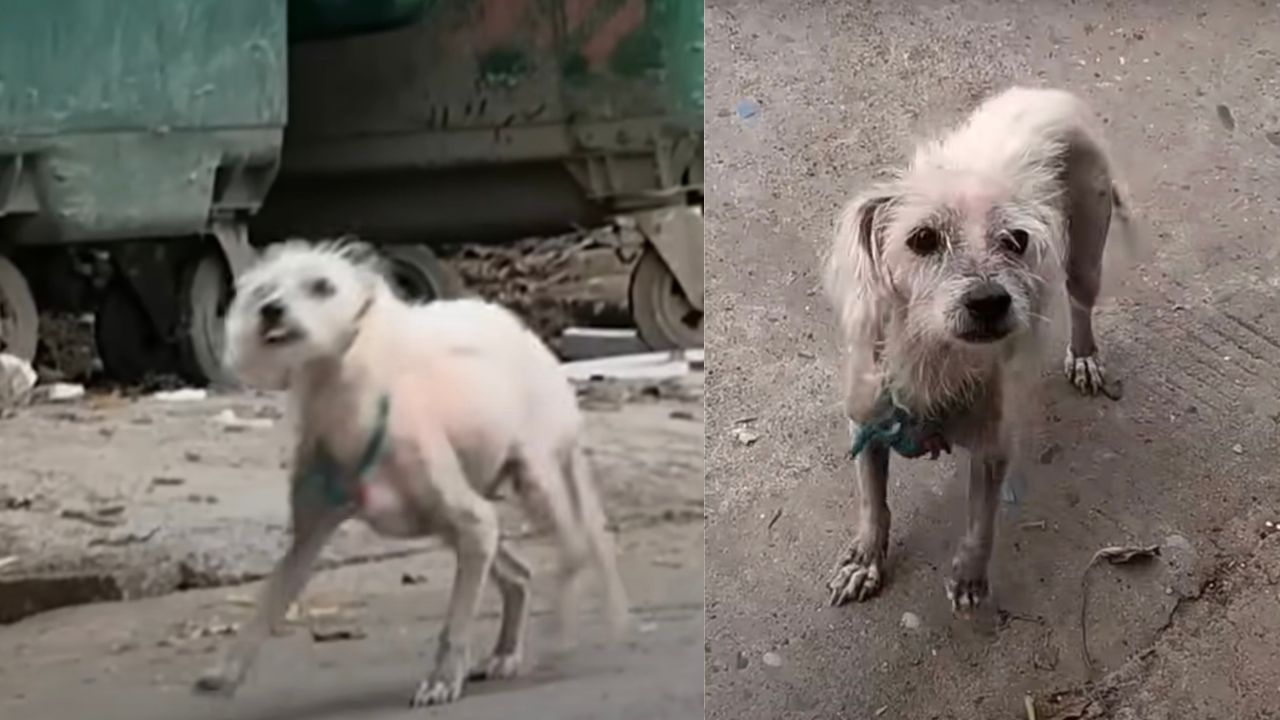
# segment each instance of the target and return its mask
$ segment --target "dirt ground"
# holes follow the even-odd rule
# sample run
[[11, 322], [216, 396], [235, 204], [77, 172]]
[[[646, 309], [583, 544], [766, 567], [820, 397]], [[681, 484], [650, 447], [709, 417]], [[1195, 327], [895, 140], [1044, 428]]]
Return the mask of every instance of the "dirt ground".
[[[1029, 695], [1039, 718], [1280, 718], [1280, 507], [1276, 471], [1280, 414], [1280, 242], [1280, 16], [1271, 2], [1168, 3], [848, 2], [812, 0], [782, 5], [715, 0], [707, 4], [707, 351], [707, 580], [707, 718], [1022, 719]], [[884, 168], [903, 162], [914, 140], [961, 118], [986, 94], [1015, 82], [1065, 87], [1081, 94], [1099, 111], [1153, 248], [1097, 313], [1106, 367], [1126, 385], [1121, 401], [1079, 399], [1059, 376], [1049, 374], [1047, 424], [1021, 503], [1003, 507], [992, 574], [999, 613], [984, 624], [953, 619], [941, 584], [963, 522], [963, 484], [955, 479], [958, 460], [893, 462], [889, 496], [894, 519], [887, 587], [871, 603], [827, 608], [826, 578], [854, 534], [853, 474], [837, 389], [832, 316], [818, 291], [818, 260], [839, 205]], [[1160, 544], [1154, 563], [1094, 569], [1089, 586], [1090, 673], [1081, 653], [1081, 573], [1097, 549], [1112, 544]]]
[[[252, 688], [233, 703], [213, 703], [189, 696], [188, 687], [233, 626], [247, 618], [255, 588], [240, 584], [261, 577], [281, 554], [287, 539], [284, 463], [289, 429], [279, 396], [239, 394], [196, 400], [127, 399], [97, 394], [76, 402], [30, 406], [0, 420], [0, 624], [0, 659], [0, 717], [295, 717], [408, 716], [407, 701], [432, 655], [452, 576], [452, 555], [434, 543], [381, 540], [357, 522], [346, 525], [324, 553], [323, 566], [290, 636], [266, 654]], [[635, 633], [622, 645], [604, 645], [587, 632], [585, 648], [556, 664], [544, 655], [550, 586], [537, 586], [531, 676], [512, 683], [475, 686], [476, 701], [433, 712], [432, 717], [509, 717], [515, 707], [542, 717], [701, 718], [703, 416], [701, 373], [659, 385], [638, 381], [580, 384], [579, 397], [587, 413], [588, 450], [622, 554], [622, 571], [632, 599]], [[553, 561], [543, 538], [514, 508], [503, 507], [503, 530], [546, 577]], [[479, 660], [496, 634], [496, 596], [489, 599], [472, 656]], [[320, 623], [356, 632], [357, 639], [327, 642], [312, 639]]]

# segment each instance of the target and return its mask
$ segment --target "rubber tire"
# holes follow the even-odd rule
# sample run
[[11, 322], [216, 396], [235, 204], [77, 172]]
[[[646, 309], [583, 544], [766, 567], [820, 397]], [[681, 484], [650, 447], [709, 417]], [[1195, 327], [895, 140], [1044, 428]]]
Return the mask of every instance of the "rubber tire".
[[[652, 246], [646, 245], [632, 272], [628, 295], [632, 319], [642, 342], [653, 351], [700, 348], [703, 344], [703, 328], [702, 313], [694, 308], [665, 262]], [[684, 321], [691, 313], [696, 313], [698, 318], [696, 329]]]
[[34, 296], [24, 276], [17, 266], [4, 255], [0, 255], [0, 345], [4, 345], [0, 351], [16, 356], [25, 361], [32, 362], [36, 353], [39, 337], [39, 315]]
[[178, 341], [181, 372], [186, 380], [196, 385], [210, 385], [221, 388], [233, 388], [238, 384], [222, 362], [224, 322], [225, 312], [233, 294], [233, 283], [230, 269], [220, 249], [211, 245], [208, 249], [194, 257], [185, 268], [179, 290], [181, 312], [180, 333]]
[[[420, 245], [389, 245], [379, 248], [389, 269], [393, 289], [403, 298], [410, 301], [423, 302], [440, 299], [452, 299], [462, 297], [465, 293], [465, 284], [458, 273], [440, 261], [438, 257], [430, 248]], [[413, 288], [409, 291], [401, 284], [404, 280]]]
[[123, 383], [137, 384], [152, 374], [168, 374], [174, 371], [176, 357], [171, 343], [154, 335], [151, 322], [139, 300], [123, 281], [117, 281], [108, 287], [95, 312], [94, 334], [98, 355], [108, 376]]

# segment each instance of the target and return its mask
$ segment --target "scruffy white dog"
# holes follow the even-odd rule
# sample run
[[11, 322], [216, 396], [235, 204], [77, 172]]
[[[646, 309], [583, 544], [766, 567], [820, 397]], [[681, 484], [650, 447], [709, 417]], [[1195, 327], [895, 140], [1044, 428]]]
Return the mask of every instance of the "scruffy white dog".
[[[434, 666], [413, 697], [414, 706], [450, 702], [460, 697], [465, 678], [515, 676], [521, 663], [529, 598], [530, 570], [501, 542], [493, 497], [504, 485], [512, 488], [528, 512], [550, 521], [562, 553], [560, 621], [568, 629], [582, 571], [592, 564], [603, 576], [610, 622], [621, 633], [628, 611], [602, 509], [581, 446], [581, 419], [573, 390], [549, 350], [510, 311], [472, 298], [411, 306], [394, 295], [368, 246], [347, 242], [313, 245], [293, 241], [272, 247], [240, 280], [226, 323], [226, 364], [249, 385], [289, 389], [299, 424], [290, 488], [293, 545], [267, 581], [256, 614], [218, 665], [195, 684], [199, 691], [230, 693], [242, 682], [263, 640], [300, 592], [323, 545], [342, 522], [357, 516], [381, 534], [394, 537], [440, 536], [456, 552], [458, 568]], [[491, 576], [503, 598], [500, 633], [492, 656], [473, 673], [468, 658], [472, 624], [486, 576]]]
[[859, 530], [828, 583], [832, 604], [868, 598], [880, 588], [890, 525], [886, 488], [891, 448], [910, 458], [950, 450], [952, 442], [970, 449], [967, 528], [954, 558], [946, 588], [956, 610], [971, 610], [986, 598], [998, 492], [1036, 406], [1029, 400], [1050, 335], [1048, 319], [1064, 285], [1070, 300], [1070, 338], [1064, 366], [1068, 379], [1086, 395], [1106, 389], [1092, 326], [1092, 311], [1099, 293], [1104, 251], [1113, 214], [1127, 224], [1128, 214], [1112, 175], [1112, 164], [1092, 113], [1079, 98], [1060, 90], [1013, 88], [986, 100], [957, 130], [918, 147], [913, 163], [894, 180], [868, 190], [844, 207], [827, 262], [825, 287], [836, 309], [844, 341], [843, 376], [859, 477]]

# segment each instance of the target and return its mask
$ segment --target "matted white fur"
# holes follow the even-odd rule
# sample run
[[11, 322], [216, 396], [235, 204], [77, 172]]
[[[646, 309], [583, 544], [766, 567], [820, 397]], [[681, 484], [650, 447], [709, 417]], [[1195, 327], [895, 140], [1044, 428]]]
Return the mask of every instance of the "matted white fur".
[[[468, 674], [470, 628], [486, 576], [493, 578], [503, 598], [502, 630], [494, 654], [477, 672], [488, 677], [509, 677], [520, 668], [529, 599], [529, 570], [500, 542], [493, 496], [511, 490], [533, 516], [549, 521], [562, 552], [561, 619], [566, 631], [574, 621], [574, 600], [583, 567], [593, 565], [603, 577], [610, 621], [621, 632], [628, 612], [603, 514], [582, 448], [582, 420], [572, 388], [552, 353], [515, 315], [500, 306], [475, 299], [409, 304], [394, 295], [368, 246], [347, 242], [315, 245], [292, 241], [275, 247], [239, 280], [226, 325], [226, 365], [248, 384], [289, 390], [298, 425], [291, 493], [294, 544], [268, 582], [257, 615], [219, 665], [198, 682], [201, 691], [231, 692], [242, 680], [268, 630], [301, 589], [314, 558], [336, 527], [353, 516], [393, 538], [438, 535], [458, 553], [458, 570], [434, 668], [414, 695], [414, 705], [455, 701]], [[308, 472], [319, 452], [328, 453], [344, 468], [339, 482], [352, 501], [334, 503]], [[377, 431], [381, 399], [389, 399], [383, 451], [362, 476], [357, 466]]]
[[[1036, 390], [1055, 338], [1054, 319], [1070, 314], [1070, 342], [1062, 368], [1073, 385], [1088, 394], [1108, 391], [1092, 327], [1092, 311], [1099, 294], [1111, 221], [1119, 218], [1132, 245], [1127, 201], [1112, 175], [1112, 160], [1090, 109], [1077, 97], [1061, 90], [1012, 88], [985, 100], [960, 126], [919, 146], [911, 163], [892, 179], [863, 191], [841, 210], [825, 265], [824, 286], [836, 312], [842, 343], [841, 369], [847, 414], [854, 428], [874, 420], [886, 393], [912, 416], [932, 421], [943, 439], [970, 449], [968, 525], [946, 584], [955, 609], [970, 611], [985, 598], [997, 492], [1010, 467], [1018, 474], [1029, 438], [1041, 416]], [[886, 490], [890, 448], [872, 445], [858, 458], [860, 531], [827, 583], [834, 604], [867, 598], [879, 590], [890, 529]]]

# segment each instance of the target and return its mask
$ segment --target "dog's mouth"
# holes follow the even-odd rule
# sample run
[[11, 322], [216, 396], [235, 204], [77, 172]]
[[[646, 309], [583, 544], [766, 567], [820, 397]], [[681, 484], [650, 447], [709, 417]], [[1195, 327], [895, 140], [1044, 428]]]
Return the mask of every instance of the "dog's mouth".
[[1012, 329], [1007, 326], [1001, 326], [997, 327], [970, 327], [955, 334], [957, 338], [967, 343], [974, 344], [989, 344], [997, 342], [1006, 338], [1012, 333]]
[[289, 344], [301, 339], [303, 334], [296, 328], [285, 326], [274, 326], [263, 329], [260, 334], [261, 339], [264, 344], [270, 346], [281, 346]]

